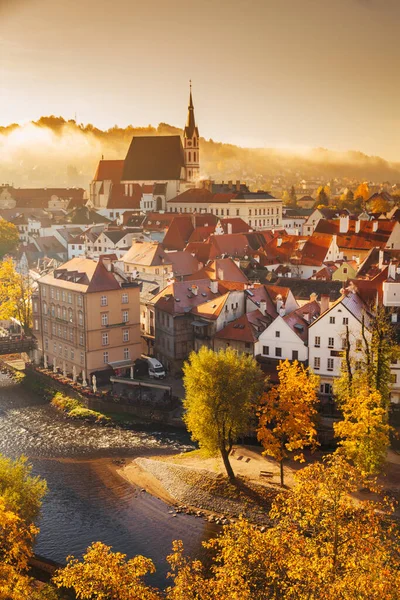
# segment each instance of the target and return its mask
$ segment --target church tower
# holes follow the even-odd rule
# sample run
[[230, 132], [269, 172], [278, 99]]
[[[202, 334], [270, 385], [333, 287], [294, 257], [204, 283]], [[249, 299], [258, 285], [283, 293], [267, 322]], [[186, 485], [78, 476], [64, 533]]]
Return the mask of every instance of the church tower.
[[186, 181], [193, 183], [199, 179], [200, 173], [199, 141], [199, 132], [195, 122], [194, 109], [192, 97], [192, 85], [190, 81], [190, 92], [187, 122], [184, 131], [184, 148], [186, 177]]

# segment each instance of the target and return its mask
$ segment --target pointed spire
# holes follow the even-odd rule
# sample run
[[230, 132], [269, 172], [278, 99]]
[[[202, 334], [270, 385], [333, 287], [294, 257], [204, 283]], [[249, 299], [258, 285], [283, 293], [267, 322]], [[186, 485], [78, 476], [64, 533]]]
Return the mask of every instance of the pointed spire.
[[190, 138], [192, 138], [195, 132], [196, 128], [195, 118], [194, 113], [194, 108], [192, 96], [192, 82], [190, 79], [190, 93], [189, 97], [188, 116], [186, 125], [185, 130], [185, 137]]

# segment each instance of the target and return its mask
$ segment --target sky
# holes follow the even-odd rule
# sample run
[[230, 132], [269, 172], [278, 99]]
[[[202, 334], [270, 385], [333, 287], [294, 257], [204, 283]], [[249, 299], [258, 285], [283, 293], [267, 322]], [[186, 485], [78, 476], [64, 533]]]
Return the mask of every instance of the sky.
[[106, 128], [116, 125], [155, 126], [160, 122], [183, 127], [187, 115], [188, 83], [192, 78], [196, 116], [201, 136], [244, 146], [299, 149], [322, 146], [334, 150], [356, 150], [394, 160], [400, 160], [400, 45], [397, 41], [400, 12], [400, 0], [55, 0], [0, 0], [0, 124], [23, 123], [51, 114]]

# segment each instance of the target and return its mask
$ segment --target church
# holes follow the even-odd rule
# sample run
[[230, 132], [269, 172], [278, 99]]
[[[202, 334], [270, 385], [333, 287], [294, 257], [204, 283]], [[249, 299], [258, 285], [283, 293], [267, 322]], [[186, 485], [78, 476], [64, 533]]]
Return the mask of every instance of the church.
[[90, 204], [109, 218], [118, 217], [127, 210], [141, 210], [145, 212], [152, 210], [166, 210], [166, 202], [187, 190], [195, 187], [200, 175], [199, 129], [196, 125], [191, 85], [190, 90], [187, 120], [182, 139], [180, 135], [162, 136], [135, 136], [132, 140], [125, 160], [101, 160], [90, 188]]

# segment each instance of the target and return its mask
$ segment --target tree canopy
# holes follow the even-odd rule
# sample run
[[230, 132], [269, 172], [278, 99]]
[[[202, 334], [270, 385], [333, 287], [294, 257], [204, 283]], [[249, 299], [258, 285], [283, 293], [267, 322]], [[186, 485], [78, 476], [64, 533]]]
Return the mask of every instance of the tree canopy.
[[[281, 484], [283, 487], [284, 481], [283, 461], [294, 451], [301, 450], [307, 446], [316, 447], [316, 437], [315, 418], [317, 413], [316, 406], [318, 401], [317, 390], [319, 378], [297, 361], [291, 363], [286, 360], [279, 363], [278, 369], [279, 384], [273, 387], [263, 395], [259, 412], [259, 424], [257, 435], [263, 446], [265, 454], [273, 457], [279, 461], [281, 470]], [[304, 460], [302, 452], [293, 457], [299, 460]]]
[[32, 318], [32, 308], [31, 304], [33, 291], [32, 286], [32, 282], [29, 276], [18, 273], [11, 258], [7, 258], [0, 262], [0, 280], [2, 284], [0, 288], [0, 319], [16, 318], [21, 324], [25, 332], [28, 332], [31, 326]]
[[253, 357], [243, 354], [239, 354], [230, 348], [216, 352], [203, 346], [198, 353], [192, 352], [184, 367], [184, 384], [186, 392], [184, 407], [186, 411], [184, 420], [194, 440], [198, 441], [200, 446], [211, 455], [221, 454], [229, 478], [234, 480], [234, 474], [229, 461], [229, 453], [234, 442], [247, 432], [262, 390], [263, 380], [262, 373]]
[[19, 243], [19, 233], [17, 227], [12, 223], [7, 221], [3, 218], [0, 217], [0, 258], [2, 258], [5, 254], [12, 253], [17, 247]]

